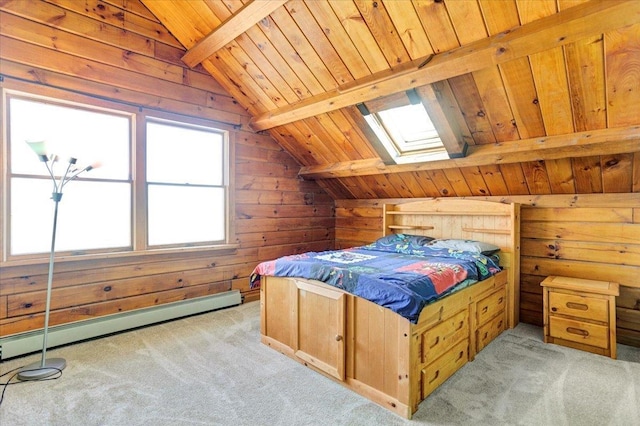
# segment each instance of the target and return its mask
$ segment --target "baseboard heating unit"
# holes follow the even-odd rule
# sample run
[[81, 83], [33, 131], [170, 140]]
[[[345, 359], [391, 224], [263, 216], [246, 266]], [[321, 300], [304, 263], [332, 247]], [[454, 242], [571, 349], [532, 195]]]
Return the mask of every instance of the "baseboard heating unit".
[[[156, 323], [241, 304], [241, 293], [236, 290], [218, 294], [165, 304], [133, 311], [120, 313], [94, 319], [63, 325], [50, 327], [48, 334], [48, 348], [64, 345]], [[6, 337], [0, 340], [0, 361], [42, 350], [43, 336], [42, 329]]]

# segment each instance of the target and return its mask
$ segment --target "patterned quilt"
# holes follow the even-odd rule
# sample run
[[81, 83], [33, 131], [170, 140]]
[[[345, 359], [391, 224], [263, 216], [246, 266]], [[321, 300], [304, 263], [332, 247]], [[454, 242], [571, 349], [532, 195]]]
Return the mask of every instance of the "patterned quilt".
[[443, 248], [423, 247], [385, 247], [378, 244], [371, 245], [342, 250], [319, 252], [310, 252], [298, 255], [287, 256], [274, 260], [261, 263], [254, 269], [250, 279], [252, 288], [260, 287], [260, 276], [300, 277], [321, 281], [390, 309], [411, 321], [415, 324], [423, 307], [443, 296], [474, 283], [483, 280], [500, 271], [496, 258], [477, 253]]

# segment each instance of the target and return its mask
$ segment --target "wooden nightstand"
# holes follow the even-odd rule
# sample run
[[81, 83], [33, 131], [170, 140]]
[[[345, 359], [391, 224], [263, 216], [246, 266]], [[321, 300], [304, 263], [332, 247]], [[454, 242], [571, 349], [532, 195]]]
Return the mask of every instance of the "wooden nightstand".
[[543, 288], [544, 343], [553, 343], [616, 358], [616, 312], [615, 297], [619, 295], [619, 283], [590, 280], [557, 276], [550, 276], [541, 282]]

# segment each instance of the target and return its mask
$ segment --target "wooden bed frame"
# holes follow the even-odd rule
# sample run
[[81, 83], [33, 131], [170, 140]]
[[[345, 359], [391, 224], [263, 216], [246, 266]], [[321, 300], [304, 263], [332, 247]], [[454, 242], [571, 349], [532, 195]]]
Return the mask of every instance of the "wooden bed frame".
[[492, 243], [501, 247], [500, 258], [504, 270], [494, 276], [429, 305], [421, 312], [418, 323], [414, 324], [390, 310], [321, 282], [300, 278], [261, 277], [261, 341], [275, 349], [404, 417], [411, 418], [420, 402], [504, 330], [518, 324], [519, 286], [519, 205], [460, 199], [433, 199], [384, 206], [384, 235], [397, 232], [443, 238], [471, 239]]

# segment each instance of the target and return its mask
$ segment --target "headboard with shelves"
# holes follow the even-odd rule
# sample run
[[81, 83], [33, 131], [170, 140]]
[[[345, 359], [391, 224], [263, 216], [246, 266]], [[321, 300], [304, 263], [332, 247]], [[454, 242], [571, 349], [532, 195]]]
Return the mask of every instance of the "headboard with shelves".
[[519, 306], [520, 252], [520, 205], [515, 203], [503, 203], [479, 200], [438, 198], [411, 202], [383, 205], [383, 235], [398, 233], [429, 236], [433, 238], [475, 240], [493, 244], [500, 247], [500, 264], [507, 269], [509, 277], [509, 291], [513, 293], [514, 307], [510, 311], [514, 315], [509, 320], [513, 327], [518, 321]]

